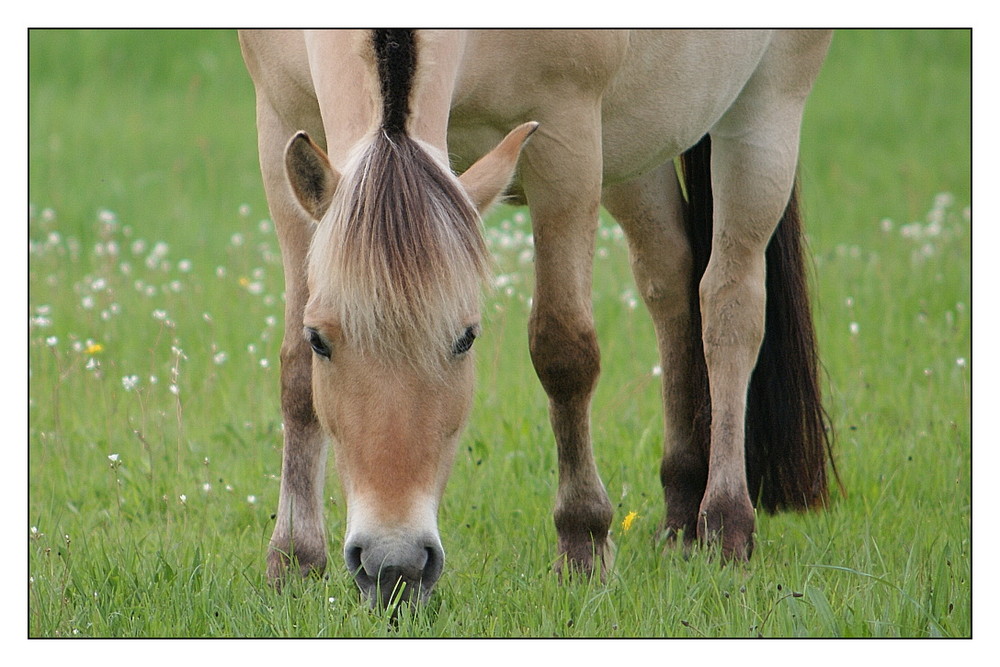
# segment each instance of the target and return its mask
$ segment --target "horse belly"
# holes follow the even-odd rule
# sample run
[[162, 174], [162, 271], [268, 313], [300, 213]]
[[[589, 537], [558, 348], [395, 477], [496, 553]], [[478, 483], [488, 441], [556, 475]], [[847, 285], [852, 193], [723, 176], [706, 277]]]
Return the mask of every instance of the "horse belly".
[[630, 180], [675, 157], [694, 144], [711, 129], [733, 103], [756, 68], [772, 37], [771, 31], [722, 31], [640, 30], [632, 33], [625, 62], [605, 93], [602, 106], [604, 175], [606, 185]]

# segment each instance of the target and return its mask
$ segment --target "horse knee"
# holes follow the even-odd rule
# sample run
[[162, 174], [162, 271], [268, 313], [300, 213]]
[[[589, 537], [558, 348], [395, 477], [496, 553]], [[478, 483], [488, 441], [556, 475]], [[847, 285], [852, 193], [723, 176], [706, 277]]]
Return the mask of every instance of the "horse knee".
[[600, 371], [600, 353], [595, 331], [591, 325], [570, 324], [551, 315], [532, 317], [529, 334], [529, 345], [532, 362], [541, 383], [550, 399], [556, 402], [565, 402], [589, 396], [596, 384]]

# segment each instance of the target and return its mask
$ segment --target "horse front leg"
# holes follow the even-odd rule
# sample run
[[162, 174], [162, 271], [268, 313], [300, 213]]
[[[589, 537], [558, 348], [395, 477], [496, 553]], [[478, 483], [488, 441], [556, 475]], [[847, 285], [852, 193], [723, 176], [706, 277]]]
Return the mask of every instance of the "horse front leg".
[[276, 521], [267, 556], [267, 577], [274, 584], [279, 586], [289, 570], [303, 575], [323, 572], [327, 563], [327, 551], [323, 499], [327, 454], [327, 440], [318, 421], [313, 406], [311, 350], [303, 335], [303, 312], [309, 295], [306, 280], [306, 258], [312, 234], [312, 220], [294, 200], [284, 172], [284, 146], [294, 132], [279, 120], [264, 100], [258, 103], [259, 146], [263, 178], [269, 206], [281, 247], [285, 281], [285, 331], [280, 353], [281, 405], [283, 420], [283, 443], [280, 487]]
[[594, 326], [591, 299], [592, 261], [600, 198], [600, 147], [598, 127], [589, 125], [573, 139], [555, 134], [575, 126], [569, 123], [556, 128], [543, 122], [524, 155], [522, 177], [531, 212], [535, 246], [536, 282], [529, 325], [529, 343], [532, 362], [549, 400], [549, 413], [558, 452], [558, 486], [554, 517], [558, 538], [557, 570], [561, 575], [565, 569], [590, 574], [597, 570], [603, 578], [610, 564], [611, 553], [608, 535], [613, 508], [596, 467], [592, 451], [589, 420], [591, 399], [600, 371], [600, 355]]

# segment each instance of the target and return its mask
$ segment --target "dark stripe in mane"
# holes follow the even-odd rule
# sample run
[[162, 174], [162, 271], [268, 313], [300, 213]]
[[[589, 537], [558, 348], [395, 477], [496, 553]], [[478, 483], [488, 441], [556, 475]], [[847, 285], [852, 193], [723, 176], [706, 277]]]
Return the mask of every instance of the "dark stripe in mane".
[[375, 54], [383, 104], [382, 128], [387, 134], [394, 135], [405, 134], [405, 124], [409, 111], [409, 100], [413, 77], [416, 67], [416, 48], [414, 30], [408, 29], [377, 29], [372, 31], [372, 41]]

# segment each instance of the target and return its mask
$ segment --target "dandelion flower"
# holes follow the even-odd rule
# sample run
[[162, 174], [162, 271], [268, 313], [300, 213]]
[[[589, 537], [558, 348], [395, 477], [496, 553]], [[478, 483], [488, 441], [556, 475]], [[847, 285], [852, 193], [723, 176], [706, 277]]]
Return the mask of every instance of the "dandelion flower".
[[93, 355], [102, 352], [104, 348], [101, 344], [97, 343], [92, 343], [84, 349], [84, 353], [89, 355]]
[[622, 528], [624, 532], [628, 532], [631, 528], [634, 521], [639, 517], [638, 513], [634, 511], [630, 511], [622, 520]]

